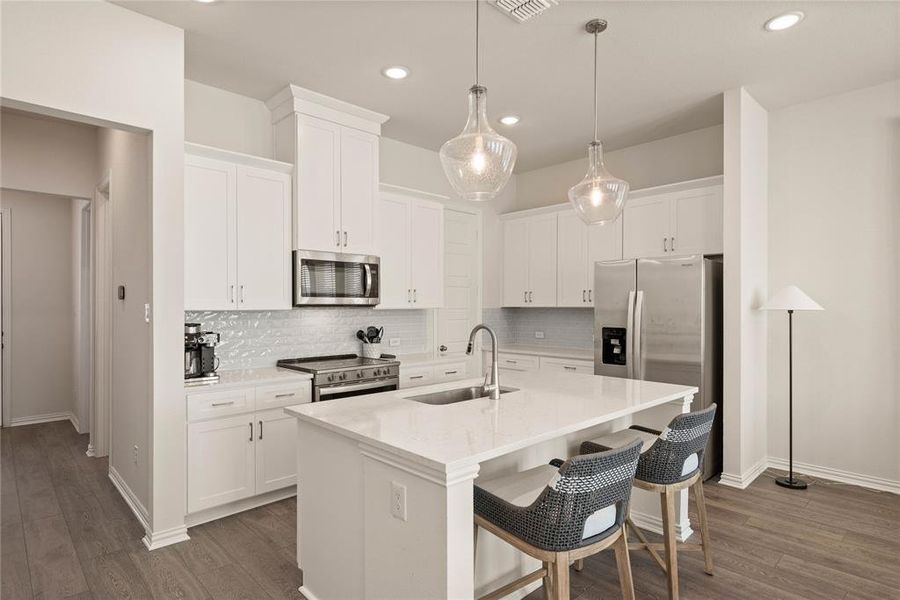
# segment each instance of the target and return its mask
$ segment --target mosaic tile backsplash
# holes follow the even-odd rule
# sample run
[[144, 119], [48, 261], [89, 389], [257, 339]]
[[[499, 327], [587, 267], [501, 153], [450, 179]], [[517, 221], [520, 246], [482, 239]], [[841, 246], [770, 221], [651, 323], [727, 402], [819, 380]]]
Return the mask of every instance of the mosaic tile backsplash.
[[[593, 345], [593, 310], [589, 308], [503, 308], [499, 309], [484, 309], [483, 320], [494, 329], [498, 336], [502, 348], [503, 344], [524, 344], [536, 346], [561, 347], [584, 349], [591, 349]], [[535, 331], [543, 331], [544, 339], [535, 338]]]
[[[215, 349], [222, 369], [254, 368], [274, 366], [278, 359], [348, 353], [360, 353], [360, 343], [356, 336], [356, 331], [370, 325], [384, 327], [383, 352], [400, 355], [423, 353], [429, 351], [427, 310], [398, 310], [382, 311], [369, 308], [318, 307], [278, 311], [236, 311], [232, 312], [192, 311], [185, 312], [185, 322], [201, 322], [203, 330], [221, 333], [221, 344]], [[390, 347], [387, 342], [391, 338], [400, 338], [400, 346]]]

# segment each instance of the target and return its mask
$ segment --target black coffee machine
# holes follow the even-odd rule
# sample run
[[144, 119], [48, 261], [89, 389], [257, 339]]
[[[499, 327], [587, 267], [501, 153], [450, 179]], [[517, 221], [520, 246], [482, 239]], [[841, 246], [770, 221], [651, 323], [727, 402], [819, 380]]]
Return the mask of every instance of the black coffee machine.
[[184, 338], [185, 345], [184, 364], [184, 377], [186, 383], [199, 384], [212, 383], [218, 381], [219, 377], [216, 373], [220, 361], [215, 355], [215, 347], [220, 341], [220, 334], [212, 332], [202, 332], [200, 323], [185, 323]]

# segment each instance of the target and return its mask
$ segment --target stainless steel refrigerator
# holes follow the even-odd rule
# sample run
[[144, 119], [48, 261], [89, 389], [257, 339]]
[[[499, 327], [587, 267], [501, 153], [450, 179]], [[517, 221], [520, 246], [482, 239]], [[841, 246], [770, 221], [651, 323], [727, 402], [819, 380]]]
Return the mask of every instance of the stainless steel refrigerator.
[[721, 421], [724, 408], [722, 404], [722, 259], [718, 257], [688, 256], [677, 258], [627, 260], [596, 263], [594, 289], [594, 354], [595, 374], [697, 386], [699, 390], [692, 405], [692, 410], [704, 408], [715, 402], [718, 406], [716, 421], [707, 450], [704, 468], [704, 479], [721, 473], [722, 456]]

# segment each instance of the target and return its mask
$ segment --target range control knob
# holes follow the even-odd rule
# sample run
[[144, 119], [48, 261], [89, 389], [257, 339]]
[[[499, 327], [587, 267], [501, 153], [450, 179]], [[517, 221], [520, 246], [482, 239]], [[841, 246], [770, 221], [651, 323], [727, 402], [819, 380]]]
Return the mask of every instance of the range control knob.
[[363, 375], [362, 371], [357, 371], [356, 374], [357, 379], [359, 379], [363, 377]]
[[334, 380], [334, 375], [328, 375], [327, 380], [329, 382], [333, 382]]
[[342, 380], [346, 380], [347, 374], [345, 373], [341, 373], [340, 375], [340, 379]]

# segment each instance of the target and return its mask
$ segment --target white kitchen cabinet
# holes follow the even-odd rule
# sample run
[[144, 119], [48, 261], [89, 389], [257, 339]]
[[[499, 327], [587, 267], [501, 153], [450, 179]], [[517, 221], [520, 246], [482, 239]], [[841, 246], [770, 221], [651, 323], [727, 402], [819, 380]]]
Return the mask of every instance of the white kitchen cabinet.
[[594, 264], [598, 262], [622, 259], [622, 231], [623, 221], [621, 217], [612, 223], [587, 226], [574, 211], [564, 210], [558, 214], [557, 305], [563, 307], [593, 307], [593, 294]]
[[717, 254], [723, 252], [723, 187], [719, 184], [675, 191], [666, 191], [629, 200], [624, 211], [625, 223], [623, 238], [623, 249], [624, 259], [686, 255], [691, 254]]
[[293, 416], [285, 414], [283, 408], [255, 412], [256, 427], [255, 470], [255, 493], [260, 494], [296, 484], [296, 447], [297, 429], [296, 420]]
[[426, 385], [434, 382], [435, 376], [434, 367], [430, 365], [407, 367], [401, 364], [399, 378], [399, 386], [401, 389]]
[[374, 246], [374, 210], [378, 193], [379, 171], [379, 136], [350, 128], [343, 127], [341, 131], [341, 200], [340, 207], [342, 238], [341, 252], [357, 254], [370, 254]]
[[540, 356], [540, 371], [574, 374], [581, 374], [594, 375], [594, 366], [592, 361], [585, 360]]
[[290, 308], [292, 291], [290, 239], [291, 225], [291, 165], [186, 143], [185, 172], [185, 309], [190, 310], [273, 310]]
[[511, 219], [504, 222], [504, 247], [503, 302], [504, 306], [520, 306], [537, 307], [556, 306], [557, 278], [557, 213], [549, 213]]
[[294, 179], [296, 189], [294, 205], [294, 248], [338, 252], [342, 245], [341, 226], [341, 125], [321, 119], [298, 115], [296, 122], [296, 171]]
[[255, 495], [255, 452], [252, 414], [229, 417], [189, 424], [187, 444], [188, 490], [188, 512], [195, 512]]
[[376, 253], [380, 256], [381, 290], [381, 302], [378, 309], [415, 308], [437, 308], [443, 305], [443, 206], [439, 203], [421, 199], [411, 194], [384, 191], [380, 194], [376, 207]]

